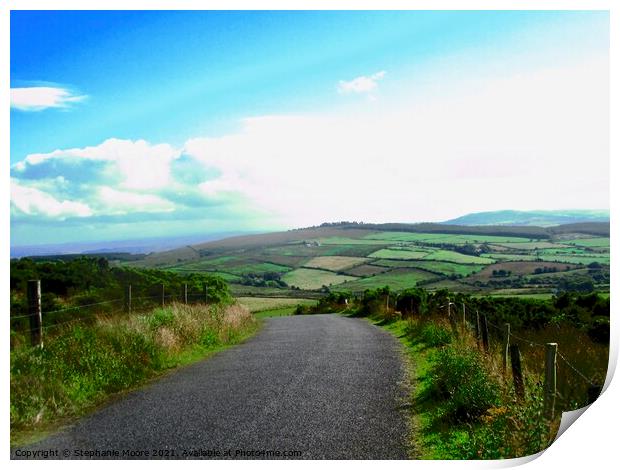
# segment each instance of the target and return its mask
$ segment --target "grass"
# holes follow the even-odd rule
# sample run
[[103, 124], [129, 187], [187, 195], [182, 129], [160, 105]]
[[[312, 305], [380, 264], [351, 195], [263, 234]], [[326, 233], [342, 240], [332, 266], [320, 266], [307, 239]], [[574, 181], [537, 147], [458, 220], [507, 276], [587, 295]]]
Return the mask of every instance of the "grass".
[[496, 360], [491, 359], [480, 352], [469, 334], [463, 334], [459, 327], [454, 331], [444, 319], [414, 319], [404, 320], [397, 317], [387, 320], [376, 315], [371, 321], [395, 335], [404, 346], [412, 388], [410, 413], [411, 427], [416, 432], [410, 437], [415, 459], [492, 459], [517, 457], [534, 454], [545, 448], [551, 441], [559, 424], [559, 418], [549, 428], [542, 417], [541, 389], [534, 381], [526, 378], [526, 398], [519, 402], [515, 401], [511, 385], [503, 379]]
[[424, 260], [447, 261], [464, 264], [492, 264], [494, 261], [488, 258], [484, 258], [476, 256], [467, 255], [460, 253], [452, 251], [446, 250], [436, 250], [424, 257]]
[[351, 276], [341, 275], [328, 271], [317, 269], [300, 268], [287, 273], [281, 278], [287, 285], [312, 290], [319, 289], [323, 286], [337, 285], [356, 278]]
[[595, 262], [602, 264], [610, 264], [610, 259], [609, 255], [603, 256], [580, 256], [548, 255], [542, 255], [538, 257], [545, 261], [549, 261], [567, 263], [578, 264], [582, 264], [586, 265]]
[[452, 262], [436, 261], [426, 261], [422, 260], [420, 261], [412, 262], [410, 267], [415, 267], [439, 274], [447, 275], [447, 276], [455, 274], [465, 277], [478, 272], [483, 269], [483, 265], [460, 264]]
[[396, 269], [369, 277], [347, 282], [339, 286], [343, 289], [354, 291], [362, 291], [366, 289], [370, 289], [379, 287], [388, 286], [394, 290], [401, 290], [415, 286], [417, 282], [435, 278], [436, 276], [425, 271], [405, 268]]
[[563, 243], [568, 244], [587, 247], [610, 247], [610, 238], [606, 237], [601, 237], [599, 238], [576, 239], [563, 241]]
[[238, 306], [205, 306], [174, 304], [168, 307], [157, 309], [147, 314], [116, 317], [97, 316], [91, 324], [73, 324], [56, 331], [55, 336], [47, 336], [44, 348], [17, 348], [11, 352], [10, 363], [11, 372], [10, 389], [11, 444], [16, 445], [24, 444], [38, 434], [84, 414], [107, 401], [112, 395], [138, 386], [172, 368], [190, 363], [243, 340], [257, 331], [259, 323], [246, 308]]
[[412, 260], [421, 259], [427, 256], [430, 253], [427, 251], [419, 250], [397, 249], [389, 248], [378, 250], [370, 254], [369, 257], [374, 258], [378, 258], [398, 260]]
[[264, 311], [281, 309], [283, 308], [294, 307], [299, 304], [306, 305], [310, 305], [316, 303], [316, 300], [303, 298], [291, 298], [283, 297], [279, 298], [267, 297], [262, 298], [260, 297], [237, 297], [237, 302], [241, 305], [249, 309], [253, 313]]
[[319, 256], [321, 257], [316, 257], [308, 261], [304, 266], [307, 267], [311, 267], [323, 269], [331, 271], [342, 271], [364, 263], [368, 261], [367, 258], [359, 257], [331, 256]]
[[291, 316], [294, 314], [296, 307], [292, 306], [287, 307], [278, 308], [260, 311], [254, 314], [255, 318], [260, 319], [285, 316]]

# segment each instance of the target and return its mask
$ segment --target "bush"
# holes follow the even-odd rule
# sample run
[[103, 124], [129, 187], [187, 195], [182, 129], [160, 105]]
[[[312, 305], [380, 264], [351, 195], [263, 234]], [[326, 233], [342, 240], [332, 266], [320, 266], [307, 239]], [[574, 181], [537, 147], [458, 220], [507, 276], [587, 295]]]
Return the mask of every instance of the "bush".
[[432, 379], [432, 393], [438, 398], [446, 401], [445, 417], [452, 422], [473, 422], [491, 407], [497, 404], [500, 396], [500, 390], [498, 385], [490, 376], [483, 364], [483, 359], [477, 351], [471, 350], [459, 350], [453, 347], [446, 347], [437, 352], [437, 359], [431, 373]]
[[426, 323], [422, 328], [420, 335], [422, 340], [427, 346], [432, 347], [437, 347], [446, 345], [452, 342], [452, 335], [451, 331], [447, 328], [441, 325], [434, 323]]

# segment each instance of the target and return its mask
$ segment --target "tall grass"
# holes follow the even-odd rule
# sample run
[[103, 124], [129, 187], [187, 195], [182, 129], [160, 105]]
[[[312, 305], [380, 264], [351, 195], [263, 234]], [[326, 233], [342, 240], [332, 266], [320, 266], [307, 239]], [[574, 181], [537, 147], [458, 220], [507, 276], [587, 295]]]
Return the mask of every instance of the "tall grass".
[[78, 416], [90, 408], [103, 402], [109, 395], [137, 385], [169, 368], [190, 362], [210, 352], [239, 342], [254, 332], [259, 324], [246, 307], [238, 306], [173, 304], [146, 314], [111, 317], [99, 314], [90, 324], [74, 324], [58, 329], [53, 337], [47, 337], [44, 348], [18, 347], [11, 352], [11, 441], [22, 439], [25, 434], [45, 427], [56, 420]]
[[471, 332], [460, 326], [456, 328], [439, 315], [405, 320], [377, 315], [374, 319], [391, 331], [396, 332], [411, 356], [413, 384], [412, 408], [418, 457], [434, 459], [497, 459], [519, 457], [536, 453], [547, 447], [553, 439], [560, 419], [550, 423], [543, 416], [542, 374], [525, 368], [525, 398], [520, 401], [516, 398], [510, 372], [504, 373], [499, 352], [486, 354], [481, 350]]

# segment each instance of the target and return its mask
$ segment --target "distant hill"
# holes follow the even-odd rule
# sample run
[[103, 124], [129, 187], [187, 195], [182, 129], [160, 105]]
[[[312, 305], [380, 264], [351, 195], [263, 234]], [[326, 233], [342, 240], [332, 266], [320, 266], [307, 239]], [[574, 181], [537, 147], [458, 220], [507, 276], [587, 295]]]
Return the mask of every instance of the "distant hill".
[[480, 212], [468, 214], [454, 219], [443, 222], [443, 224], [452, 225], [464, 225], [468, 226], [493, 225], [530, 226], [547, 227], [565, 224], [573, 224], [593, 222], [609, 222], [610, 215], [608, 210], [568, 210], [546, 211], [526, 211], [504, 210], [502, 211]]

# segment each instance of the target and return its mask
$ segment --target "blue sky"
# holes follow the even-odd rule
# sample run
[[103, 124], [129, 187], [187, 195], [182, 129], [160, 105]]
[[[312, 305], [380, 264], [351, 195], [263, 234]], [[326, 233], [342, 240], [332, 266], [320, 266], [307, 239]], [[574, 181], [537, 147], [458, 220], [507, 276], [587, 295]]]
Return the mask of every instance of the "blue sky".
[[506, 209], [609, 208], [608, 156], [608, 13], [602, 12], [65, 12], [12, 11], [11, 16], [11, 245], [124, 239], [241, 230], [289, 228], [331, 220], [404, 221], [441, 220], [474, 211]]

